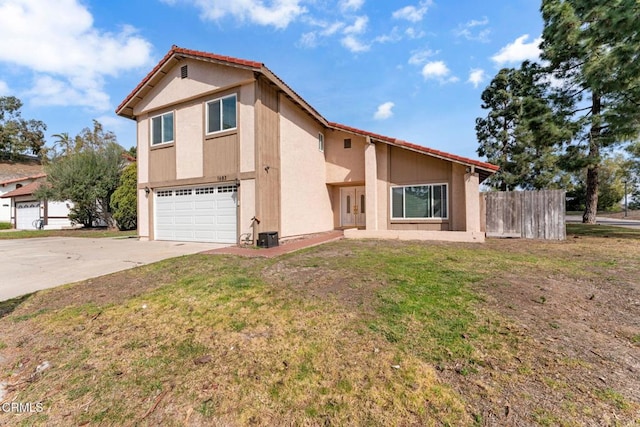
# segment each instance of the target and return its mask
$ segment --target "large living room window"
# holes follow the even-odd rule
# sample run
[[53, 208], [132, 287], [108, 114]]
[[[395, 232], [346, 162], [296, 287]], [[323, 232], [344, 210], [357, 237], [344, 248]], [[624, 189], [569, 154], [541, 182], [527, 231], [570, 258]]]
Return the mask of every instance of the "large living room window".
[[174, 138], [174, 113], [170, 112], [157, 116], [151, 118], [151, 144], [155, 145], [173, 142]]
[[432, 184], [428, 185], [395, 186], [391, 188], [391, 197], [392, 219], [444, 219], [448, 218], [447, 203], [448, 196], [447, 191], [448, 187], [447, 184]]
[[237, 115], [236, 110], [237, 98], [236, 94], [231, 95], [212, 100], [206, 103], [206, 124], [207, 134], [211, 134], [217, 132], [235, 129], [237, 126]]

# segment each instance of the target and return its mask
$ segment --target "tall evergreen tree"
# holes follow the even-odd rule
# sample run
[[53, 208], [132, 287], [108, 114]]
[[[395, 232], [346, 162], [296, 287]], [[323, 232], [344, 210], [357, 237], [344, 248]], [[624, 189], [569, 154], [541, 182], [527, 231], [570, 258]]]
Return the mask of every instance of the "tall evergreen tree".
[[547, 96], [549, 89], [549, 83], [541, 67], [533, 63], [525, 62], [519, 69], [507, 68], [500, 70], [482, 94], [482, 108], [489, 110], [486, 117], [476, 118], [476, 132], [479, 143], [478, 154], [487, 157], [490, 162], [500, 166], [500, 170], [486, 182], [491, 186], [502, 191], [518, 189], [540, 189], [554, 186], [559, 178], [556, 152], [554, 146], [570, 135], [557, 121], [558, 115], [554, 114], [553, 103]]
[[574, 107], [570, 118], [578, 129], [571, 144], [567, 148], [566, 165], [575, 170], [586, 168], [586, 206], [583, 217], [584, 223], [595, 223], [598, 202], [599, 184], [599, 172], [605, 150], [637, 138], [640, 131], [640, 3], [636, 0], [543, 0], [541, 8], [544, 22], [542, 49], [542, 58], [550, 62], [549, 68], [561, 83], [558, 94], [566, 104]]

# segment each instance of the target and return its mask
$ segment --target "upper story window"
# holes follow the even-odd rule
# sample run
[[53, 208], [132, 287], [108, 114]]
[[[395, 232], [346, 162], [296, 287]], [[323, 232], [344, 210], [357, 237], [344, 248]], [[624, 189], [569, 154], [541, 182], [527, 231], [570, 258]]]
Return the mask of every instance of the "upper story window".
[[320, 152], [324, 152], [324, 135], [321, 133], [319, 133], [318, 136], [318, 148]]
[[447, 184], [437, 184], [433, 185], [423, 185], [397, 186], [391, 187], [391, 201], [392, 219], [445, 219], [448, 217], [447, 206]]
[[155, 145], [173, 142], [174, 140], [174, 112], [170, 112], [157, 116], [151, 118], [151, 145]]
[[231, 95], [227, 96], [210, 101], [206, 103], [206, 133], [210, 134], [223, 131], [236, 129], [237, 125], [237, 97], [236, 93]]

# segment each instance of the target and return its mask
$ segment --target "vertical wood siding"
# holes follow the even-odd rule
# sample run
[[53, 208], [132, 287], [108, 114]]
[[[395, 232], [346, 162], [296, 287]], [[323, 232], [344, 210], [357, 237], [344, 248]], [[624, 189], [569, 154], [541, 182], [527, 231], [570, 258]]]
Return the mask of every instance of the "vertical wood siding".
[[281, 205], [280, 198], [279, 112], [278, 90], [263, 79], [259, 79], [256, 83], [256, 128], [255, 132], [256, 144], [256, 215], [260, 220], [258, 231], [280, 231], [280, 209]]

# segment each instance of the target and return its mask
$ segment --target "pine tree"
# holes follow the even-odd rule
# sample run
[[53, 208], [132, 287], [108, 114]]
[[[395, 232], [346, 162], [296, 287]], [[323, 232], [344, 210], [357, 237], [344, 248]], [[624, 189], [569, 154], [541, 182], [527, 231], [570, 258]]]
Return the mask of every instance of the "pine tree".
[[583, 223], [595, 223], [598, 201], [600, 167], [606, 150], [626, 143], [637, 138], [640, 132], [640, 3], [636, 0], [542, 0], [542, 12], [544, 23], [542, 50], [542, 58], [550, 62], [549, 68], [561, 84], [557, 95], [573, 108], [570, 117], [577, 129], [572, 142], [566, 149], [566, 166], [575, 170], [586, 168], [586, 199]]
[[489, 162], [499, 165], [501, 169], [486, 182], [491, 186], [502, 191], [520, 189], [540, 189], [555, 186], [560, 177], [555, 146], [570, 135], [558, 122], [558, 116], [554, 113], [552, 100], [548, 98], [549, 84], [541, 67], [525, 61], [519, 69], [507, 68], [500, 70], [482, 94], [482, 108], [489, 110], [486, 117], [476, 118], [476, 133], [480, 145], [477, 151], [479, 155], [487, 157]]

